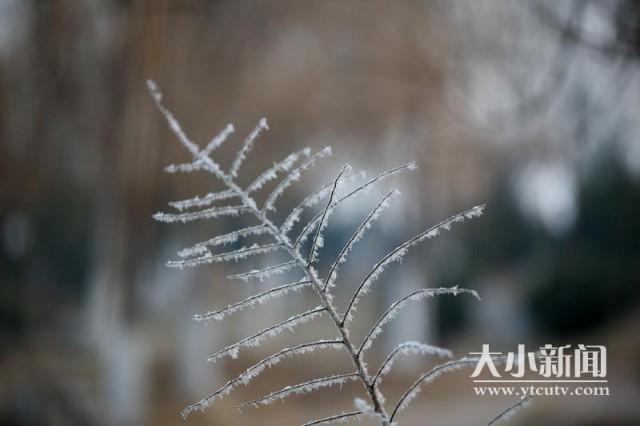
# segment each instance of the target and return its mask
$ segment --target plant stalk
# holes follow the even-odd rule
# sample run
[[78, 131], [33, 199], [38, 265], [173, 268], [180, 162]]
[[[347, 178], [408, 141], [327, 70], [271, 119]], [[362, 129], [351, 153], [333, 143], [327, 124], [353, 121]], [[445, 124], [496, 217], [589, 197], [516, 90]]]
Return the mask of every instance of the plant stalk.
[[377, 389], [362, 360], [359, 352], [351, 340], [348, 331], [339, 316], [336, 309], [323, 290], [323, 283], [312, 271], [311, 265], [307, 263], [297, 250], [293, 246], [287, 237], [280, 230], [266, 215], [262, 210], [258, 209], [253, 199], [240, 187], [236, 184], [230, 176], [220, 171], [209, 157], [201, 155], [197, 148], [190, 150], [194, 156], [205, 163], [207, 169], [223, 182], [226, 186], [240, 197], [243, 203], [260, 222], [269, 229], [270, 234], [280, 243], [303, 271], [307, 279], [311, 281], [323, 307], [327, 309], [342, 339], [343, 344], [349, 353], [357, 370], [357, 374], [366, 390], [375, 412], [379, 415], [382, 426], [388, 426], [390, 422], [389, 417], [378, 395]]

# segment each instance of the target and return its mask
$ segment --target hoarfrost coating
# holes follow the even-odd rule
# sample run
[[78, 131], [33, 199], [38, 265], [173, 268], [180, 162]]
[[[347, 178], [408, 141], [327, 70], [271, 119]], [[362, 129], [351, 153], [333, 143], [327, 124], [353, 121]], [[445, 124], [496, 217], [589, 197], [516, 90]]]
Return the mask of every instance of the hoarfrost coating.
[[[380, 277], [388, 264], [401, 261], [410, 248], [447, 230], [455, 223], [480, 216], [485, 206], [477, 206], [450, 217], [407, 240], [385, 255], [368, 273], [350, 298], [344, 314], [333, 303], [333, 291], [339, 277], [339, 268], [385, 209], [393, 206], [393, 200], [401, 194], [394, 189], [387, 193], [363, 220], [334, 259], [326, 276], [321, 276], [315, 265], [320, 259], [320, 251], [324, 246], [324, 234], [335, 211], [379, 183], [402, 172], [416, 170], [416, 164], [412, 162], [390, 169], [362, 182], [363, 176], [346, 164], [331, 182], [323, 185], [296, 205], [279, 225], [270, 217], [285, 191], [321, 160], [333, 154], [329, 146], [313, 154], [308, 147], [290, 154], [261, 173], [245, 189], [235, 181], [259, 134], [268, 129], [267, 120], [261, 119], [242, 144], [227, 171], [209, 156], [235, 131], [233, 125], [228, 125], [202, 149], [188, 138], [173, 115], [162, 103], [162, 96], [154, 82], [148, 80], [148, 86], [155, 103], [180, 142], [194, 158], [191, 162], [169, 166], [169, 172], [209, 172], [226, 187], [221, 191], [170, 203], [179, 213], [158, 213], [153, 217], [162, 223], [187, 222], [245, 214], [257, 220], [257, 224], [204, 240], [178, 251], [179, 259], [168, 262], [173, 267], [197, 266], [220, 262], [236, 262], [277, 251], [283, 252], [291, 258], [281, 263], [230, 275], [230, 279], [263, 281], [295, 269], [303, 275], [298, 280], [267, 289], [226, 307], [193, 316], [197, 322], [221, 321], [227, 316], [306, 288], [313, 290], [320, 303], [318, 307], [292, 316], [225, 347], [206, 359], [212, 362], [224, 357], [236, 358], [241, 349], [261, 345], [265, 340], [324, 316], [330, 317], [338, 336], [331, 340], [319, 340], [280, 350], [251, 366], [238, 376], [229, 380], [217, 390], [181, 411], [183, 416], [202, 410], [240, 385], [246, 385], [267, 369], [288, 358], [322, 349], [330, 349], [348, 352], [354, 372], [313, 379], [296, 385], [291, 385], [240, 405], [240, 407], [265, 405], [298, 394], [312, 392], [325, 387], [340, 386], [351, 381], [360, 381], [364, 388], [367, 399], [356, 398], [356, 411], [329, 416], [309, 423], [315, 425], [347, 421], [365, 416], [373, 417], [385, 425], [393, 424], [394, 417], [418, 395], [421, 386], [443, 373], [467, 365], [474, 360], [465, 358], [440, 365], [423, 375], [406, 391], [390, 415], [386, 410], [384, 396], [380, 389], [381, 377], [389, 373], [400, 355], [411, 353], [451, 357], [449, 350], [417, 342], [405, 342], [389, 353], [374, 376], [369, 373], [364, 356], [386, 324], [409, 302], [440, 295], [477, 294], [473, 291], [456, 287], [424, 289], [412, 293], [396, 301], [380, 316], [358, 348], [351, 339], [349, 324], [353, 319], [359, 299], [370, 290], [372, 283]], [[217, 247], [235, 243], [239, 240], [264, 235], [270, 236], [273, 241], [215, 253]], [[290, 239], [289, 235], [305, 210], [316, 206], [327, 197], [324, 207], [302, 226], [298, 234]], [[251, 194], [283, 175], [260, 208]], [[233, 204], [220, 206], [215, 203], [233, 199]], [[305, 243], [310, 237], [308, 252], [304, 253]]]

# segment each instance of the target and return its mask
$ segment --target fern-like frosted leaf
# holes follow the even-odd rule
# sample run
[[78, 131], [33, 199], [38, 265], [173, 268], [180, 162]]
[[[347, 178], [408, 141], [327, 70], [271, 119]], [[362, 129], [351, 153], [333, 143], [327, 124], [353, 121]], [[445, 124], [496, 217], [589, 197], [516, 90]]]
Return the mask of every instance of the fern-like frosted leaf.
[[251, 150], [254, 143], [257, 138], [263, 130], [267, 130], [268, 128], [267, 120], [263, 117], [247, 137], [239, 150], [236, 155], [232, 163], [229, 173], [233, 178], [238, 178], [238, 172], [245, 159], [247, 155]]
[[324, 307], [317, 307], [317, 308], [295, 315], [284, 321], [264, 329], [225, 348], [213, 354], [207, 358], [207, 361], [214, 362], [221, 358], [228, 356], [235, 359], [238, 355], [239, 350], [244, 347], [253, 347], [257, 346], [269, 337], [274, 337], [287, 330], [292, 331], [296, 327], [320, 316], [327, 309]]
[[[289, 155], [263, 172], [244, 190], [235, 180], [256, 139], [268, 125], [263, 118], [243, 142], [226, 174], [210, 156], [233, 133], [233, 126], [227, 126], [202, 149], [188, 138], [172, 114], [162, 103], [162, 94], [150, 79], [147, 84], [154, 101], [175, 135], [193, 157], [190, 162], [170, 166], [166, 169], [171, 172], [204, 170], [214, 175], [226, 188], [222, 191], [171, 203], [180, 213], [159, 213], [154, 216], [157, 220], [167, 222], [187, 221], [248, 213], [258, 220], [258, 225], [212, 238], [195, 244], [178, 252], [183, 259], [173, 262], [173, 266], [190, 266], [202, 263], [236, 260], [282, 248], [291, 256], [291, 261], [229, 276], [229, 278], [262, 280], [298, 267], [304, 278], [299, 281], [267, 290], [220, 310], [194, 317], [202, 321], [221, 319], [229, 314], [261, 303], [312, 284], [320, 300], [321, 306], [294, 316], [243, 339], [211, 355], [207, 360], [212, 361], [227, 356], [236, 357], [242, 348], [256, 346], [271, 337], [315, 319], [327, 311], [342, 338], [334, 341], [321, 341], [285, 349], [260, 361], [207, 397], [183, 410], [184, 417], [194, 410], [202, 410], [217, 398], [227, 394], [235, 387], [249, 382], [267, 368], [278, 363], [285, 358], [323, 347], [348, 350], [356, 371], [351, 374], [331, 376], [284, 388], [243, 405], [260, 405], [283, 399], [291, 394], [309, 392], [322, 387], [338, 385], [350, 380], [359, 380], [370, 390], [369, 386], [374, 385], [374, 392], [369, 392], [370, 401], [356, 401], [356, 411], [326, 418], [309, 424], [323, 424], [370, 415], [376, 416], [383, 424], [391, 424], [394, 416], [416, 396], [421, 384], [428, 382], [444, 372], [478, 360], [468, 358], [441, 365], [426, 373], [401, 397], [391, 417], [385, 412], [383, 397], [375, 387], [376, 383], [367, 371], [361, 356], [380, 332], [382, 326], [393, 317], [406, 301], [426, 297], [427, 293], [415, 293], [396, 303], [378, 320], [357, 351], [349, 337], [349, 330], [346, 324], [360, 296], [366, 292], [388, 264], [400, 260], [411, 246], [448, 228], [452, 223], [480, 214], [480, 207], [455, 216], [416, 236], [396, 248], [375, 265], [352, 297], [343, 317], [338, 316], [327, 287], [331, 288], [336, 278], [339, 265], [345, 262], [354, 245], [375, 220], [386, 205], [386, 197], [371, 213], [347, 243], [334, 263], [326, 280], [321, 280], [313, 265], [317, 259], [328, 217], [336, 206], [361, 194], [378, 182], [405, 170], [415, 169], [415, 163], [410, 163], [385, 172], [359, 185], [345, 195], [336, 196], [340, 178], [306, 197], [297, 207], [293, 209], [279, 228], [267, 216], [287, 188], [300, 179], [303, 172], [311, 168], [318, 158], [330, 155], [330, 147], [312, 155], [306, 149]], [[255, 245], [219, 254], [212, 254], [209, 248], [235, 242], [240, 238], [269, 233], [274, 237], [274, 244]], [[392, 352], [380, 368], [376, 378], [385, 374], [399, 355], [410, 352], [443, 354], [443, 350], [409, 341]], [[326, 197], [330, 197], [326, 207], [305, 224], [292, 245], [287, 235], [306, 208], [312, 208]], [[281, 174], [288, 173], [268, 196], [262, 208], [258, 208], [251, 194]], [[311, 250], [307, 260], [300, 253], [300, 248], [312, 235]], [[238, 205], [215, 206], [215, 201], [237, 198]], [[340, 176], [346, 180], [347, 174], [343, 171]], [[302, 165], [296, 165], [303, 156]]]
[[400, 261], [407, 253], [409, 248], [418, 244], [423, 241], [434, 237], [444, 230], [449, 230], [452, 224], [480, 216], [484, 210], [484, 205], [480, 205], [455, 215], [441, 222], [414, 236], [391, 251], [378, 262], [374, 266], [362, 282], [352, 297], [346, 310], [343, 321], [346, 322], [350, 321], [352, 310], [358, 302], [361, 296], [367, 293], [371, 285], [382, 273], [389, 264]]
[[316, 420], [311, 421], [304, 424], [303, 426], [311, 426], [332, 424], [343, 423], [348, 422], [357, 418], [363, 415], [363, 413], [359, 411], [354, 411], [350, 412], [347, 412], [336, 415], [331, 416]]
[[400, 194], [400, 192], [394, 189], [385, 195], [376, 206], [359, 226], [351, 237], [343, 247], [333, 263], [330, 269], [324, 284], [323, 290], [333, 287], [338, 274], [338, 266], [346, 261], [349, 254], [352, 250], [355, 244], [362, 239], [367, 230], [369, 230], [385, 208], [389, 206], [389, 201], [391, 198]]
[[311, 284], [311, 281], [307, 280], [300, 281], [279, 286], [263, 292], [247, 298], [240, 302], [232, 304], [223, 309], [202, 314], [197, 314], [192, 318], [197, 321], [201, 321], [205, 322], [214, 320], [218, 321], [229, 315], [238, 311], [264, 303], [272, 299], [280, 297], [292, 291], [298, 291]]
[[175, 208], [180, 211], [191, 208], [198, 207], [205, 207], [210, 205], [217, 201], [225, 200], [231, 198], [238, 197], [238, 195], [235, 191], [231, 190], [224, 190], [219, 192], [209, 193], [201, 197], [199, 196], [183, 200], [170, 202], [169, 203], [170, 206]]
[[269, 228], [264, 225], [255, 225], [215, 237], [208, 240], [197, 243], [190, 247], [178, 251], [178, 256], [185, 258], [205, 254], [209, 252], [208, 247], [212, 247], [229, 244], [236, 242], [239, 238], [253, 236], [257, 236], [265, 234], [269, 232]]
[[246, 192], [249, 194], [262, 188], [268, 182], [277, 178], [280, 172], [289, 172], [295, 163], [301, 158], [308, 158], [311, 152], [310, 148], [305, 148], [297, 152], [292, 153], [282, 160], [276, 163], [262, 173], [252, 182], [247, 186]]
[[413, 341], [408, 341], [400, 344], [387, 356], [374, 376], [372, 382], [378, 384], [382, 382], [382, 377], [388, 374], [391, 370], [396, 360], [401, 356], [410, 354], [435, 355], [444, 358], [451, 358], [452, 354], [450, 350], [431, 345]]
[[[383, 172], [364, 183], [359, 185], [343, 196], [339, 198], [334, 202], [334, 206], [342, 203], [357, 195], [364, 193], [374, 185], [388, 178], [408, 170], [416, 170], [417, 168], [415, 162], [408, 163]], [[296, 239], [294, 246], [296, 248], [300, 247], [306, 241], [310, 234], [318, 224], [321, 217], [321, 212], [320, 212], [306, 224]]]
[[430, 297], [434, 297], [440, 295], [451, 295], [456, 296], [463, 293], [468, 293], [480, 299], [478, 295], [474, 290], [464, 289], [455, 286], [448, 288], [433, 288], [417, 290], [403, 297], [395, 302], [383, 313], [370, 330], [366, 336], [358, 352], [359, 354], [370, 348], [373, 342], [383, 331], [383, 326], [390, 321], [411, 301], [418, 301]]
[[328, 225], [329, 218], [335, 207], [333, 205], [333, 200], [340, 185], [343, 175], [351, 170], [351, 165], [345, 165], [335, 179], [333, 183], [331, 192], [326, 206], [323, 210], [319, 225], [314, 236], [311, 246], [309, 257], [306, 265], [308, 266], [318, 261], [318, 250], [324, 246], [324, 240], [323, 233]]
[[295, 267], [300, 266], [296, 260], [290, 261], [260, 269], [255, 269], [248, 272], [241, 273], [228, 275], [227, 278], [232, 279], [238, 279], [246, 282], [252, 279], [258, 279], [260, 282], [275, 275], [283, 273], [288, 271]]
[[288, 386], [278, 391], [273, 392], [263, 397], [239, 405], [238, 408], [242, 408], [250, 406], [258, 407], [260, 405], [267, 405], [287, 397], [294, 394], [300, 394], [309, 393], [321, 388], [333, 386], [341, 386], [349, 381], [358, 379], [358, 375], [354, 372], [349, 374], [335, 375], [308, 381], [297, 385]]
[[521, 410], [525, 408], [531, 404], [532, 400], [533, 399], [529, 396], [521, 398], [513, 404], [499, 414], [488, 423], [488, 426], [493, 426], [509, 420]]
[[282, 244], [277, 243], [275, 244], [261, 245], [255, 244], [249, 247], [245, 247], [235, 250], [214, 255], [209, 253], [202, 256], [190, 259], [185, 259], [169, 261], [166, 266], [180, 268], [189, 267], [193, 267], [205, 264], [217, 263], [241, 260], [251, 256], [270, 253], [283, 248]]
[[230, 123], [210, 141], [208, 145], [200, 152], [201, 156], [209, 156], [213, 151], [217, 149], [227, 140], [228, 136], [235, 131], [234, 125]]
[[207, 396], [201, 400], [184, 408], [181, 413], [184, 418], [195, 411], [202, 411], [212, 404], [216, 400], [227, 395], [239, 386], [246, 386], [253, 380], [262, 374], [266, 370], [288, 358], [313, 352], [317, 350], [327, 349], [340, 350], [345, 348], [342, 340], [322, 340], [310, 343], [303, 344], [293, 347], [284, 349], [263, 359], [250, 367], [233, 379], [226, 382], [221, 388]]
[[301, 178], [302, 172], [310, 169], [318, 159], [325, 157], [330, 156], [332, 152], [330, 147], [326, 147], [314, 154], [306, 160], [298, 167], [292, 170], [276, 187], [270, 194], [267, 199], [262, 210], [265, 212], [270, 210], [275, 211], [275, 204], [277, 200], [284, 192], [290, 186]]
[[234, 206], [214, 207], [197, 211], [176, 214], [160, 212], [153, 215], [153, 218], [158, 221], [168, 223], [180, 222], [184, 223], [196, 220], [215, 218], [225, 216], [236, 216], [242, 213], [250, 212], [249, 208], [243, 205]]

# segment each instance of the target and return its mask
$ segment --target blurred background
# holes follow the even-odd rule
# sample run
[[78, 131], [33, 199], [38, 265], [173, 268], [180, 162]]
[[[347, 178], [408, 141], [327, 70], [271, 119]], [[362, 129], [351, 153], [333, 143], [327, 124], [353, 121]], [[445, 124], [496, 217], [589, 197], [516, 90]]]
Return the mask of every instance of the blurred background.
[[[384, 190], [397, 185], [404, 194], [358, 247], [337, 283], [338, 307], [376, 260], [404, 239], [456, 212], [486, 202], [486, 214], [416, 248], [401, 265], [391, 266], [360, 305], [354, 335], [359, 337], [392, 301], [416, 288], [458, 285], [478, 290], [483, 302], [460, 296], [415, 303], [390, 324], [368, 359], [373, 367], [401, 339], [421, 340], [450, 348], [460, 357], [488, 342], [494, 350], [513, 351], [520, 342], [532, 350], [545, 343], [607, 345], [610, 397], [541, 398], [511, 421], [515, 425], [640, 425], [640, 103], [640, 3], [634, 0], [588, 1], [423, 0], [419, 1], [148, 1], [0, 0], [0, 425], [293, 425], [350, 408], [361, 389], [356, 385], [290, 398], [286, 403], [237, 413], [233, 405], [303, 380], [346, 370], [345, 357], [324, 353], [301, 356], [273, 368], [247, 388], [242, 387], [204, 413], [181, 420], [179, 410], [206, 395], [253, 362], [292, 342], [334, 336], [328, 322], [311, 324], [231, 360], [208, 365], [206, 355], [265, 326], [317, 304], [311, 292], [278, 300], [207, 327], [191, 320], [192, 314], [219, 308], [281, 281], [241, 284], [226, 281], [225, 275], [274, 262], [275, 258], [254, 258], [244, 263], [179, 271], [164, 267], [178, 249], [243, 225], [243, 218], [177, 225], [154, 222], [150, 217], [169, 202], [220, 189], [206, 174], [167, 175], [164, 166], [190, 160], [177, 142], [146, 92], [145, 79], [155, 79], [167, 103], [192, 139], [202, 145], [231, 121], [238, 132], [215, 156], [226, 165], [243, 138], [264, 115], [271, 124], [242, 170], [244, 183], [294, 149], [332, 145], [335, 155], [286, 193], [274, 218], [278, 219], [311, 190], [332, 179], [345, 161], [370, 174], [415, 159], [420, 170], [387, 183], [370, 197], [344, 207], [333, 216], [322, 253], [327, 263]], [[398, 418], [402, 425], [483, 425], [510, 403], [510, 399], [475, 396], [465, 369], [439, 378]], [[432, 367], [437, 359], [406, 356], [382, 386], [390, 402], [395, 401], [417, 374]]]

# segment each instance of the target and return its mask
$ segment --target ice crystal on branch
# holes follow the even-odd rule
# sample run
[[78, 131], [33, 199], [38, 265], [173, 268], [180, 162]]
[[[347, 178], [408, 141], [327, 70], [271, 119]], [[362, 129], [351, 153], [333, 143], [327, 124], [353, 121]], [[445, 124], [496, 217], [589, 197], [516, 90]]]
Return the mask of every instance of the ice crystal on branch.
[[311, 380], [300, 384], [287, 386], [281, 390], [273, 392], [263, 397], [241, 404], [238, 408], [243, 408], [249, 406], [267, 405], [287, 397], [294, 394], [300, 394], [309, 393], [324, 387], [335, 386], [341, 386], [349, 381], [358, 379], [358, 375], [355, 373], [349, 373]]
[[309, 286], [312, 282], [309, 280], [303, 280], [298, 282], [282, 285], [252, 296], [240, 302], [230, 305], [224, 309], [200, 315], [194, 315], [194, 320], [199, 321], [221, 320], [228, 315], [255, 305], [264, 303], [271, 299], [280, 297], [292, 291], [298, 291], [305, 287]]
[[443, 358], [451, 358], [453, 354], [449, 350], [430, 345], [412, 341], [407, 341], [397, 346], [385, 359], [376, 373], [373, 378], [373, 382], [378, 384], [382, 381], [382, 377], [390, 372], [396, 360], [402, 355], [413, 353], [425, 355], [436, 355]]
[[214, 362], [221, 358], [228, 356], [232, 358], [237, 358], [240, 349], [244, 347], [253, 347], [257, 346], [270, 337], [276, 336], [285, 331], [289, 331], [293, 332], [294, 328], [311, 320], [320, 316], [327, 309], [323, 307], [319, 307], [300, 314], [295, 315], [286, 320], [264, 329], [225, 348], [207, 357], [207, 361]]

